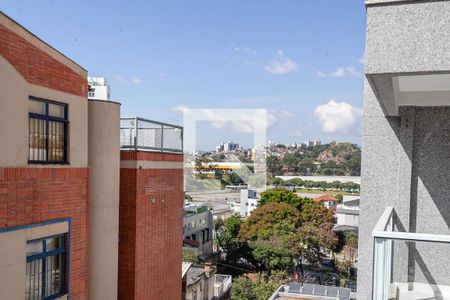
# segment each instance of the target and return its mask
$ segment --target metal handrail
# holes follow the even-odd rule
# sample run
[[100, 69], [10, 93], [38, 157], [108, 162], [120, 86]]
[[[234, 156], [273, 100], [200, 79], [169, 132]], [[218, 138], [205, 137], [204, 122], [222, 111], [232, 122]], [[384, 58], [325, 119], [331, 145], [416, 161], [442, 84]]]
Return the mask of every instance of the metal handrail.
[[[130, 121], [130, 125], [120, 126], [121, 136], [121, 144], [120, 146], [122, 150], [150, 151], [172, 153], [183, 153], [183, 127], [176, 125], [152, 120], [138, 117], [120, 117], [121, 122], [126, 121]], [[165, 143], [164, 137], [165, 133], [165, 129], [169, 129], [180, 130], [179, 137], [175, 136], [175, 148], [171, 147], [165, 147], [164, 143]], [[156, 132], [153, 136], [144, 133], [139, 136], [139, 130], [148, 130], [152, 128]], [[139, 122], [153, 126], [151, 127], [147, 127], [139, 125]], [[124, 136], [126, 140], [122, 140], [122, 131], [124, 132]], [[144, 141], [142, 143], [139, 139], [144, 137]]]
[[380, 218], [377, 223], [374, 229], [372, 234], [374, 238], [381, 238], [393, 240], [399, 240], [414, 241], [423, 242], [446, 243], [450, 243], [450, 235], [419, 233], [408, 232], [388, 231], [386, 229], [388, 226], [393, 224], [393, 217], [395, 213], [395, 209], [391, 206], [387, 206], [385, 210]]

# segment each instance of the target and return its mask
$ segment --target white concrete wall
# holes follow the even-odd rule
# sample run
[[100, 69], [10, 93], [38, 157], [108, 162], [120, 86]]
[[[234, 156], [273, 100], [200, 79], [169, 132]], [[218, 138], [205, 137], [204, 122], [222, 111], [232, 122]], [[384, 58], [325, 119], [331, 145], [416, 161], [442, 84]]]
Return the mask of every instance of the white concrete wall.
[[120, 105], [114, 102], [89, 100], [89, 161], [90, 171], [89, 194], [89, 236], [88, 251], [89, 271], [88, 275], [89, 285], [89, 299], [103, 300], [117, 299], [118, 261], [119, 202], [120, 154], [119, 130], [120, 126]]

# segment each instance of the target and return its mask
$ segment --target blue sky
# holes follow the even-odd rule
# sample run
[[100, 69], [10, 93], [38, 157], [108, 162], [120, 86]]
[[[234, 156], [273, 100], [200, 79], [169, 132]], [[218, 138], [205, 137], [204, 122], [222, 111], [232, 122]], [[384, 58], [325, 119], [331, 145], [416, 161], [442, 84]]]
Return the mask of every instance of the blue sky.
[[[286, 143], [318, 138], [325, 142], [333, 140], [360, 143], [360, 121], [363, 92], [363, 63], [365, 28], [365, 11], [363, 0], [298, 0], [132, 1], [26, 1], [17, 0], [2, 2], [1, 10], [47, 42], [86, 68], [92, 76], [102, 76], [108, 79], [112, 92], [112, 98], [122, 101], [122, 115], [135, 115], [182, 125], [181, 111], [186, 108], [267, 108], [271, 119], [268, 135], [269, 139]], [[222, 141], [233, 139], [245, 144], [249, 143], [244, 134], [231, 131], [223, 126], [199, 126], [198, 148], [208, 149]]]

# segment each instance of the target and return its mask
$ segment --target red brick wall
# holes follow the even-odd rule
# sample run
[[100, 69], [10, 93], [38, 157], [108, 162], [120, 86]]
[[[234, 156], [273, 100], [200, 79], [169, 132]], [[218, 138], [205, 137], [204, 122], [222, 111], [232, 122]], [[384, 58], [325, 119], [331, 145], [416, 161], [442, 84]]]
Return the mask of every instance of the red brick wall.
[[0, 24], [0, 55], [4, 57], [24, 78], [29, 83], [88, 98], [87, 97], [87, 79], [74, 71], [24, 39], [4, 26]]
[[88, 298], [87, 287], [87, 256], [88, 230], [87, 226], [88, 182], [88, 168], [0, 168], [0, 228], [7, 228], [65, 218], [71, 218], [70, 271], [70, 300], [84, 300]]
[[[181, 299], [182, 286], [181, 275], [182, 247], [183, 199], [183, 169], [143, 169], [137, 170], [121, 168], [121, 175], [119, 269], [119, 300], [126, 300], [130, 299], [139, 300], [176, 300]], [[136, 156], [142, 161], [145, 157], [149, 160], [170, 161], [182, 161], [182, 155], [137, 152]], [[133, 155], [124, 153], [121, 155], [127, 157]], [[129, 254], [134, 252], [134, 259]]]

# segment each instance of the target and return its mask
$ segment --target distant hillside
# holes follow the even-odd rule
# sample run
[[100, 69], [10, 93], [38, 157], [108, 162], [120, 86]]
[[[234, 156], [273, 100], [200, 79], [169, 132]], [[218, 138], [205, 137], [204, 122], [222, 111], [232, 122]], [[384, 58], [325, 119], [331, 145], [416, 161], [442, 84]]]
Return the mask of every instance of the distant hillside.
[[325, 149], [321, 151], [317, 157], [317, 161], [321, 163], [326, 163], [331, 161], [337, 164], [340, 164], [350, 159], [355, 156], [360, 156], [360, 152], [361, 152], [360, 148], [356, 145], [349, 143], [340, 143], [332, 142], [334, 143], [327, 144]]
[[303, 148], [288, 148], [282, 157], [273, 156], [269, 156], [267, 160], [268, 171], [273, 175], [342, 175], [359, 176], [361, 165], [361, 150], [357, 144], [333, 142], [332, 143]]

